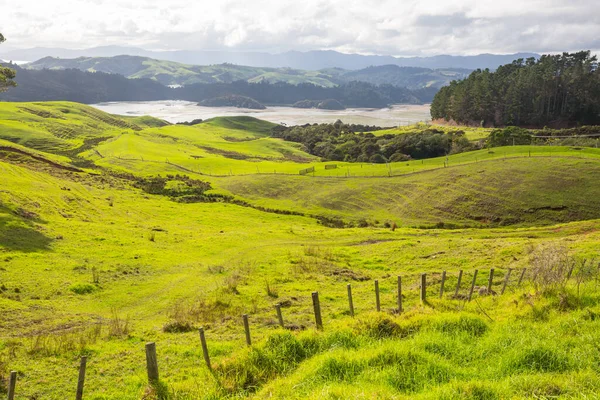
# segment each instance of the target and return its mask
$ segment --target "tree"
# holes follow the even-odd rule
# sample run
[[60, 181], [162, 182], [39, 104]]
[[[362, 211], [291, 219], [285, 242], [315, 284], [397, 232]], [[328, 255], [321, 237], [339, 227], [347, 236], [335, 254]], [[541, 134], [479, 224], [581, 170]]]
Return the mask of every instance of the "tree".
[[[16, 86], [16, 84], [13, 80], [15, 77], [15, 71], [7, 67], [0, 65], [0, 92], [6, 91], [8, 87]], [[0, 44], [5, 41], [5, 37], [0, 33]]]

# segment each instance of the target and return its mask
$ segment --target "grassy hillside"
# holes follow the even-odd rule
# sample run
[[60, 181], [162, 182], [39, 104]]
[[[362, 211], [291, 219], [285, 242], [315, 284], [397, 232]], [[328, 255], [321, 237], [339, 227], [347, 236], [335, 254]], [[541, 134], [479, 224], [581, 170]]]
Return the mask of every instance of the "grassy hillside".
[[[267, 137], [271, 124], [253, 119], [218, 118], [193, 126], [165, 125], [155, 118], [121, 119], [74, 103], [0, 104], [0, 123], [13, 128], [0, 131], [0, 392], [4, 391], [9, 370], [18, 370], [17, 399], [62, 399], [74, 396], [80, 355], [89, 357], [84, 398], [98, 399], [345, 398], [419, 399], [595, 398], [600, 394], [598, 334], [597, 254], [600, 250], [595, 177], [600, 166], [596, 149], [551, 148], [516, 147], [449, 156], [450, 167], [444, 168], [442, 159], [392, 166], [395, 177], [356, 177], [361, 165], [342, 165], [351, 177], [327, 169], [296, 145]], [[139, 188], [140, 176], [171, 173], [210, 181], [213, 193], [232, 194], [248, 203], [184, 203]], [[338, 229], [325, 227], [311, 216], [264, 212], [268, 208], [351, 219], [380, 219], [373, 227]], [[148, 387], [143, 347], [148, 341], [157, 344], [161, 386]], [[547, 265], [574, 268], [570, 281], [546, 281]], [[205, 326], [213, 373], [205, 367], [196, 328]], [[310, 296], [319, 290], [324, 329], [316, 331]], [[478, 226], [482, 228], [420, 229], [410, 225], [433, 225], [439, 222]], [[397, 275], [403, 276], [403, 314], [395, 313]], [[419, 273], [428, 273], [427, 304], [419, 303]], [[246, 349], [241, 314], [249, 314], [253, 346]], [[234, 176], [215, 177], [197, 173], [209, 168], [229, 170]], [[472, 303], [464, 300], [476, 268], [479, 272]], [[351, 282], [356, 316], [349, 315], [346, 285]], [[281, 302], [286, 330], [279, 328], [273, 306]], [[375, 313], [374, 279], [381, 289], [381, 313]], [[183, 176], [168, 179], [168, 189], [187, 187]], [[447, 270], [446, 295], [438, 300], [442, 270]], [[458, 298], [452, 298], [459, 270], [465, 270]], [[486, 295], [490, 268], [496, 268], [492, 287], [496, 295]], [[363, 170], [384, 174], [390, 167], [363, 165]], [[514, 269], [504, 296], [499, 294], [509, 268]], [[297, 176], [298, 170], [313, 165], [316, 176]], [[388, 218], [401, 226], [394, 230], [382, 227]], [[523, 268], [528, 268], [521, 286], [516, 283]], [[271, 167], [294, 175], [272, 174]], [[59, 134], [71, 125], [73, 136]]]

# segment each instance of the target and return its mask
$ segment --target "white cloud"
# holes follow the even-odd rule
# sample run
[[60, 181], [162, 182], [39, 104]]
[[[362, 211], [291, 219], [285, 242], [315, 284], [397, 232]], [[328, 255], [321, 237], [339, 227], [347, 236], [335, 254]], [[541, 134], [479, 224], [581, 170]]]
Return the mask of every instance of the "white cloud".
[[271, 51], [329, 49], [351, 52], [403, 55], [502, 53], [521, 51], [550, 52], [585, 49], [597, 50], [600, 25], [597, 21], [600, 16], [596, 0], [440, 0], [436, 1], [398, 0], [361, 1], [357, 0], [199, 0], [20, 0], [16, 2], [0, 0], [0, 30], [8, 39], [11, 47], [25, 48], [38, 46], [80, 48], [104, 45], [138, 46], [150, 49], [223, 50], [250, 50]]

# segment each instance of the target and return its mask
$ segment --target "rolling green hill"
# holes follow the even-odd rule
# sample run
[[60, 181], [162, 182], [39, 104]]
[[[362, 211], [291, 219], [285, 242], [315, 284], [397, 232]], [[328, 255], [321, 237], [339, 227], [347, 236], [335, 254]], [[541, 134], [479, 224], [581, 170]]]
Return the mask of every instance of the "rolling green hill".
[[[193, 126], [169, 125], [155, 118], [120, 118], [74, 102], [0, 103], [0, 390], [5, 394], [8, 372], [18, 371], [16, 399], [59, 399], [74, 397], [80, 356], [88, 357], [84, 398], [103, 400], [276, 399], [463, 399], [596, 398], [600, 395], [598, 267], [600, 194], [594, 180], [600, 170], [600, 150], [589, 148], [513, 146], [460, 154], [441, 159], [383, 165], [321, 163], [295, 144], [269, 137], [273, 124], [251, 118], [216, 118]], [[156, 342], [160, 384], [148, 385], [144, 345]], [[315, 329], [311, 292], [319, 291], [323, 329]], [[204, 326], [212, 369], [205, 367], [197, 328]], [[248, 314], [252, 346], [246, 346], [241, 314]], [[427, 273], [426, 302], [419, 301], [421, 273]], [[343, 230], [326, 226], [337, 217], [354, 225]], [[397, 313], [397, 276], [402, 276], [402, 313]], [[346, 284], [351, 284], [355, 317], [350, 316]], [[374, 279], [380, 290], [381, 312], [375, 312]], [[284, 328], [279, 327], [275, 304], [281, 305]], [[441, 272], [446, 271], [445, 292], [440, 296]], [[455, 298], [458, 271], [465, 273]], [[298, 171], [311, 167], [316, 171], [301, 176]], [[466, 299], [473, 283], [472, 302]]]
[[119, 74], [131, 78], [151, 78], [165, 85], [187, 85], [199, 83], [229, 83], [241, 80], [252, 82], [259, 82], [264, 80], [270, 82], [285, 82], [293, 84], [310, 83], [320, 86], [331, 87], [336, 85], [318, 72], [293, 70], [288, 68], [267, 68], [251, 67], [227, 64], [203, 66], [189, 65], [168, 61], [151, 59], [143, 57], [122, 55], [113, 57], [82, 57], [74, 59], [62, 59], [47, 57], [25, 65], [31, 69], [78, 69], [86, 71], [96, 71]]
[[470, 70], [460, 69], [434, 69], [411, 67], [401, 67], [394, 65], [371, 67], [355, 71], [333, 68], [317, 71], [300, 70], [289, 68], [268, 68], [252, 67], [230, 64], [208, 65], [209, 66], [188, 65], [170, 61], [158, 60], [143, 57], [122, 55], [113, 57], [82, 57], [74, 59], [65, 59], [46, 57], [25, 66], [30, 69], [78, 69], [84, 71], [114, 73], [130, 78], [148, 78], [153, 79], [165, 85], [189, 85], [199, 83], [229, 83], [241, 80], [251, 82], [283, 82], [295, 85], [307, 83], [325, 87], [333, 87], [343, 82], [362, 81], [378, 85], [387, 84], [412, 89], [431, 88], [439, 88], [456, 79], [461, 79], [467, 76]]

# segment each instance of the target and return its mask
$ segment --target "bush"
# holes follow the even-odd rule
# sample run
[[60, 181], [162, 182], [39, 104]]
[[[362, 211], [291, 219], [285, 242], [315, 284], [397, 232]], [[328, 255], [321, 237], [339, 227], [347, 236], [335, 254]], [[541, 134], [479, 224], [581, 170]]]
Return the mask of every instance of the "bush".
[[533, 136], [528, 130], [514, 126], [510, 126], [503, 129], [497, 129], [491, 132], [487, 140], [487, 144], [491, 147], [495, 147], [515, 145], [528, 145], [532, 143]]
[[93, 292], [97, 289], [94, 285], [87, 283], [77, 283], [70, 286], [69, 290], [76, 294], [81, 295], [88, 294]]

